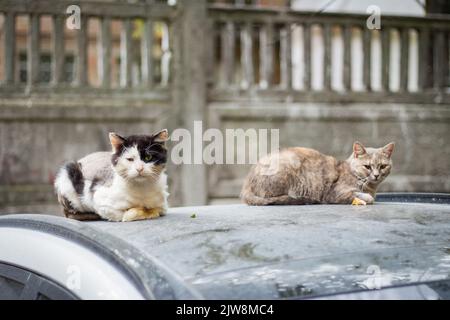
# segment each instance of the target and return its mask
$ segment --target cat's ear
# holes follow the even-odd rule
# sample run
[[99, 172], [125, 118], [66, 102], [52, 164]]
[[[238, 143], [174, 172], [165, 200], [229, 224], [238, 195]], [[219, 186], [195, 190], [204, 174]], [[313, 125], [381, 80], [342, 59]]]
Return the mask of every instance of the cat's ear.
[[165, 143], [169, 138], [169, 134], [167, 129], [164, 129], [159, 132], [158, 132], [153, 135], [155, 143], [156, 142], [161, 143]]
[[109, 135], [110, 142], [113, 150], [113, 152], [117, 152], [123, 144], [125, 142], [125, 138], [113, 132], [110, 132]]
[[353, 145], [353, 153], [355, 158], [356, 158], [365, 154], [366, 154], [366, 151], [364, 146], [359, 141], [355, 141]]
[[382, 148], [382, 152], [388, 156], [389, 158], [391, 157], [395, 147], [395, 143], [393, 142], [392, 142], [388, 144]]

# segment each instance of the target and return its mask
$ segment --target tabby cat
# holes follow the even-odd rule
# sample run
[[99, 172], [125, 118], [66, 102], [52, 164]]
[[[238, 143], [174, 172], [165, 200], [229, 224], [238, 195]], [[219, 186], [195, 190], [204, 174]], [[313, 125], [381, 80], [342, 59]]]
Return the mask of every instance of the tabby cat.
[[165, 144], [169, 137], [167, 129], [152, 135], [135, 135], [127, 137], [123, 137], [115, 133], [110, 133], [109, 137], [113, 152], [96, 152], [88, 155], [78, 161], [65, 164], [59, 171], [55, 180], [55, 190], [66, 217], [78, 220], [91, 220], [104, 219], [112, 221], [131, 221], [156, 218], [165, 214], [167, 207], [167, 177], [165, 173], [165, 167], [167, 160], [167, 152]]
[[373, 204], [376, 191], [381, 182], [388, 176], [392, 168], [392, 162], [391, 158], [394, 148], [394, 143], [390, 143], [381, 148], [366, 148], [359, 142], [354, 142], [352, 155], [346, 161], [340, 161], [331, 156], [325, 155], [315, 150], [306, 148], [288, 148], [262, 158], [257, 164], [253, 166], [244, 183], [241, 195], [242, 200], [249, 205], [288, 205], [311, 204]]

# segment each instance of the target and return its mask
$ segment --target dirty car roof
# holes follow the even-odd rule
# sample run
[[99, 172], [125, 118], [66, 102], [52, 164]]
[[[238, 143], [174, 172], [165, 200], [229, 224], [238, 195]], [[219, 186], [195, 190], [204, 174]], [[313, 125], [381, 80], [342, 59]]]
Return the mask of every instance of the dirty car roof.
[[378, 203], [372, 206], [362, 207], [336, 205], [251, 207], [243, 205], [234, 205], [172, 208], [165, 217], [155, 220], [127, 223], [94, 222], [89, 225], [120, 238], [161, 262], [176, 273], [203, 296], [210, 298], [283, 298], [325, 294], [369, 287], [372, 273], [381, 273], [381, 284], [388, 285], [447, 279], [450, 274], [450, 205], [441, 204], [399, 203]]
[[159, 219], [126, 223], [102, 222], [80, 222], [59, 217], [36, 215], [13, 215], [0, 217], [0, 226], [26, 228], [48, 233], [79, 243], [100, 255], [125, 273], [146, 297], [165, 299], [251, 299], [302, 298], [367, 289], [450, 279], [450, 206], [445, 199], [432, 204], [405, 202], [405, 197], [390, 196], [372, 206], [323, 205], [305, 206], [276, 206], [256, 207], [234, 205], [171, 208], [166, 216]]

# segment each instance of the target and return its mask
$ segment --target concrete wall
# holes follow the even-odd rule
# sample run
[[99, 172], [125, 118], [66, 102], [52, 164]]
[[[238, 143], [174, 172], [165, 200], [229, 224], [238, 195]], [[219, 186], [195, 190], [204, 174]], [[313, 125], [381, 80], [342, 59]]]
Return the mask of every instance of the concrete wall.
[[[396, 148], [393, 156], [394, 168], [390, 176], [383, 184], [380, 191], [436, 192], [450, 192], [450, 146], [447, 141], [450, 136], [450, 110], [448, 105], [439, 106], [430, 105], [368, 104], [320, 104], [297, 103], [291, 104], [277, 103], [273, 104], [253, 103], [215, 103], [210, 106], [213, 116], [210, 123], [216, 123], [221, 130], [228, 128], [276, 128], [280, 130], [280, 147], [297, 146], [310, 147], [343, 160], [350, 155], [354, 140], [359, 140], [367, 146], [380, 147], [392, 141], [396, 141]], [[236, 198], [240, 191], [242, 181], [249, 169], [249, 165], [225, 165], [209, 167], [211, 198], [215, 200]]]
[[[225, 129], [250, 128], [262, 129], [275, 128], [280, 130], [280, 147], [301, 146], [313, 148], [341, 159], [349, 157], [353, 140], [358, 140], [369, 146], [382, 146], [391, 141], [396, 141], [396, 149], [393, 156], [394, 168], [391, 175], [383, 184], [380, 191], [405, 191], [450, 192], [450, 146], [447, 141], [450, 136], [450, 105], [352, 104], [280, 103], [252, 103], [234, 102], [230, 103], [209, 103], [208, 108], [209, 112], [208, 127], [219, 128], [225, 134]], [[156, 103], [145, 107], [41, 107], [2, 107], [0, 115], [0, 211], [5, 212], [30, 211], [57, 212], [56, 203], [51, 185], [57, 169], [64, 161], [77, 159], [91, 152], [109, 149], [107, 135], [111, 130], [124, 134], [152, 132], [166, 126], [169, 105]], [[213, 203], [227, 199], [237, 203], [242, 181], [249, 169], [249, 165], [212, 165], [206, 167], [208, 175], [208, 202]], [[182, 205], [180, 190], [182, 176], [170, 165], [169, 170], [171, 189], [171, 205]], [[193, 179], [183, 183], [195, 187], [200, 183]], [[191, 170], [188, 164], [184, 169]]]
[[[0, 210], [14, 212], [18, 211], [24, 206], [24, 210], [50, 210], [47, 206], [42, 207], [42, 204], [56, 204], [56, 199], [53, 192], [52, 184], [57, 170], [65, 161], [78, 159], [91, 152], [110, 150], [108, 133], [112, 131], [122, 134], [149, 134], [166, 126], [167, 122], [163, 113], [169, 109], [167, 105], [159, 103], [153, 103], [146, 106], [109, 107], [75, 106], [35, 106], [31, 107], [21, 106], [0, 106]], [[55, 213], [56, 208], [52, 208], [51, 212]], [[39, 206], [30, 208], [30, 204]]]
[[423, 16], [425, 13], [423, 7], [426, 0], [403, 0], [399, 1], [387, 0], [339, 0], [331, 2], [328, 0], [292, 0], [291, 3], [292, 8], [296, 10], [309, 11], [317, 11], [326, 8], [324, 12], [354, 13], [365, 14], [368, 7], [374, 5], [380, 8], [382, 14], [391, 15], [414, 16]]

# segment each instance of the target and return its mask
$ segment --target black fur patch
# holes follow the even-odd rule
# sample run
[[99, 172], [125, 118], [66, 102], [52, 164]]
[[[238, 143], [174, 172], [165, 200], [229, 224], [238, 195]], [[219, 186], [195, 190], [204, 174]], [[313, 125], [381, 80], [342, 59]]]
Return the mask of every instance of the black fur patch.
[[111, 160], [113, 165], [116, 165], [119, 157], [120, 157], [126, 148], [132, 147], [136, 145], [140, 155], [141, 160], [145, 161], [146, 157], [151, 156], [148, 162], [152, 162], [158, 165], [162, 165], [166, 164], [167, 160], [167, 150], [164, 145], [164, 143], [154, 141], [155, 137], [154, 136], [140, 135], [134, 135], [132, 136], [126, 137], [124, 143], [117, 150], [112, 156]]
[[120, 145], [119, 147], [118, 145], [116, 152], [112, 155], [111, 160], [111, 161], [114, 167], [117, 164], [118, 160], [122, 154], [124, 150], [124, 145]]
[[91, 185], [90, 186], [90, 192], [93, 193], [94, 193], [96, 187], [101, 181], [101, 179], [97, 177], [95, 177], [92, 181]]
[[81, 166], [79, 163], [75, 162], [70, 162], [65, 165], [65, 169], [67, 170], [68, 176], [72, 183], [77, 194], [82, 195], [84, 187], [84, 178], [81, 170]]
[[65, 214], [67, 218], [76, 220], [81, 221], [93, 221], [102, 220], [102, 218], [98, 215], [95, 213], [88, 212], [66, 213], [65, 211]]

